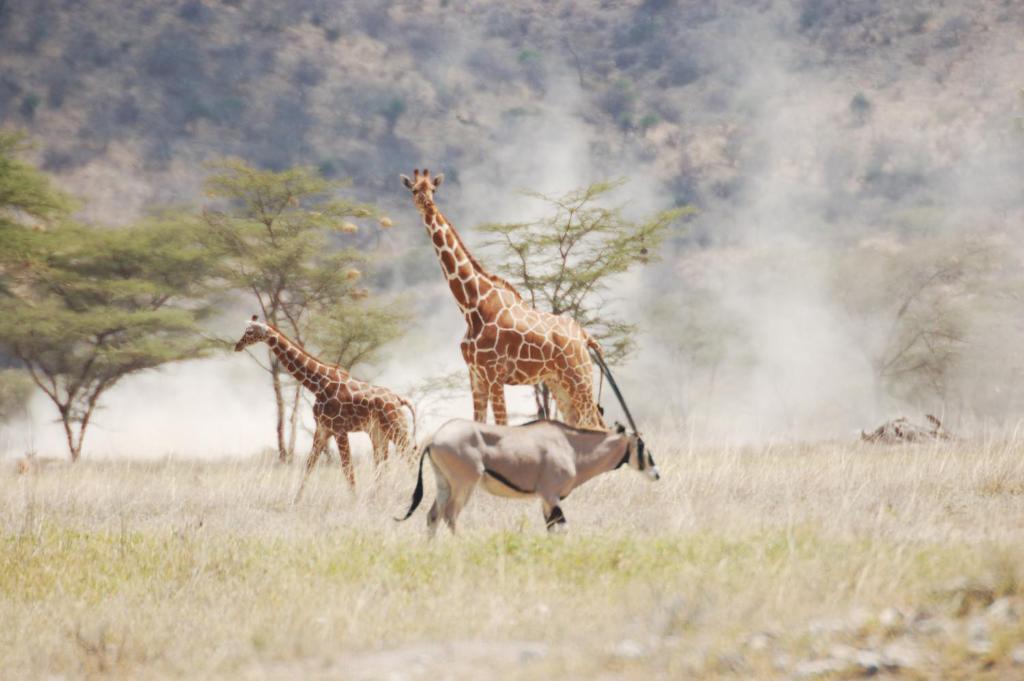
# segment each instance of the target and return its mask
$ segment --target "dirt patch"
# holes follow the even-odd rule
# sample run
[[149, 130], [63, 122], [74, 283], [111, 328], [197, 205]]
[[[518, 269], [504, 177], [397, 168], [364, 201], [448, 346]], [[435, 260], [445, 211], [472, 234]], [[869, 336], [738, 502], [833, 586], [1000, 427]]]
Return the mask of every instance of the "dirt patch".
[[518, 667], [522, 669], [531, 663], [545, 658], [549, 651], [545, 644], [525, 641], [451, 641], [434, 643], [419, 643], [397, 648], [347, 655], [336, 661], [314, 660], [295, 661], [250, 669], [243, 678], [278, 679], [304, 678], [308, 680], [345, 678], [363, 681], [417, 681], [421, 679], [478, 679], [489, 670], [507, 670]]

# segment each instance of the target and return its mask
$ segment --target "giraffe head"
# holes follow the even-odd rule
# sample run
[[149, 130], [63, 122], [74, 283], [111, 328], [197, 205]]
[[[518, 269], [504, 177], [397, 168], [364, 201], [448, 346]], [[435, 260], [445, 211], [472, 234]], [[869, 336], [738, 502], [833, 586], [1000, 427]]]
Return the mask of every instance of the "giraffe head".
[[269, 337], [269, 328], [266, 324], [259, 322], [257, 316], [253, 315], [247, 326], [243, 335], [235, 345], [235, 351], [241, 351], [246, 347], [253, 344], [264, 341]]
[[441, 184], [444, 178], [444, 174], [439, 174], [435, 176], [431, 177], [429, 170], [425, 169], [421, 172], [416, 168], [411, 179], [404, 174], [400, 176], [403, 183], [412, 193], [414, 202], [419, 209], [433, 203], [433, 194]]

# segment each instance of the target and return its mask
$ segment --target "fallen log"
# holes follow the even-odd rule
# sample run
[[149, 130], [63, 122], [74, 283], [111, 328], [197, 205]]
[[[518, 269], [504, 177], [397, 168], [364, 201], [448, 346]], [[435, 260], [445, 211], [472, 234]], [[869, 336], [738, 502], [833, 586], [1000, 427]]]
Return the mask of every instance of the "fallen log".
[[949, 440], [954, 439], [952, 435], [944, 429], [940, 420], [933, 415], [929, 414], [925, 416], [929, 425], [918, 425], [903, 417], [888, 421], [869, 433], [861, 431], [861, 437], [863, 441], [872, 443], [885, 444], [910, 443], [915, 442]]

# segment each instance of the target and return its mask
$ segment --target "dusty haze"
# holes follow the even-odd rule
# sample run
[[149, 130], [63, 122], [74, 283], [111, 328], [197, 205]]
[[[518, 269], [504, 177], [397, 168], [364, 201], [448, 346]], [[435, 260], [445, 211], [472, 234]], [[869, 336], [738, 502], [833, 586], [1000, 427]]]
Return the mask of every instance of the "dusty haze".
[[[355, 367], [356, 374], [409, 393], [425, 378], [461, 369], [458, 343], [464, 328], [416, 214], [396, 175], [425, 165], [450, 177], [437, 202], [472, 246], [477, 223], [530, 219], [540, 208], [518, 189], [557, 194], [600, 178], [629, 177], [616, 197], [634, 216], [689, 202], [701, 212], [677, 230], [656, 264], [623, 278], [610, 305], [640, 325], [640, 353], [617, 371], [633, 409], [646, 424], [673, 423], [695, 440], [746, 441], [785, 438], [847, 438], [889, 416], [935, 412], [960, 429], [1013, 426], [1021, 416], [1022, 334], [1020, 291], [1024, 98], [1018, 72], [1024, 11], [990, 2], [963, 9], [927, 2], [883, 10], [870, 3], [775, 3], [753, 8], [693, 2], [551, 9], [545, 5], [376, 8], [374, 3], [296, 2], [288, 15], [272, 14], [272, 3], [153, 5], [146, 22], [136, 7], [113, 16], [97, 1], [68, 11], [56, 3], [38, 5], [53, 24], [35, 46], [21, 38], [0, 49], [0, 57], [24, 82], [5, 81], [0, 124], [25, 128], [39, 141], [39, 161], [88, 204], [82, 215], [94, 221], [120, 224], [162, 202], [200, 203], [197, 176], [200, 161], [230, 152], [273, 166], [307, 162], [354, 179], [353, 194], [376, 203], [395, 220], [375, 267], [419, 310], [405, 338], [393, 344], [378, 367]], [[249, 456], [274, 442], [269, 379], [249, 357], [230, 355], [136, 376], [109, 394], [86, 443], [87, 456]], [[891, 386], [879, 385], [871, 363], [884, 346], [901, 293], [899, 272], [913, 269], [928, 247], [950, 254], [980, 243], [993, 253], [977, 283], [947, 292], [959, 325], [954, 360], [934, 390], [898, 375]], [[105, 50], [133, 27], [168, 49], [162, 57], [131, 41], [122, 56], [96, 62], [56, 106], [50, 97], [27, 116], [25, 92], [53, 93], [62, 53]], [[30, 421], [4, 430], [0, 443], [8, 455], [64, 453], [49, 405], [37, 398]], [[233, 118], [217, 117], [220, 81], [261, 82], [246, 92], [247, 109]], [[472, 409], [466, 397], [424, 404], [421, 432]], [[186, 75], [167, 35], [193, 40], [200, 60]], [[33, 10], [4, 8], [3, 35], [24, 35]], [[151, 109], [153, 102], [183, 102], [204, 101], [207, 113], [179, 122], [177, 108]], [[513, 410], [525, 417], [531, 405], [529, 389], [509, 389]], [[380, 115], [383, 106], [400, 98], [405, 109], [390, 126]], [[236, 337], [249, 311], [239, 309], [237, 328], [226, 322], [216, 333]], [[922, 305], [915, 316], [939, 315], [938, 308]], [[476, 251], [485, 263], [495, 264], [493, 252]], [[257, 57], [286, 44], [274, 60]], [[166, 84], [185, 77], [181, 92]], [[158, 133], [170, 140], [154, 152]]]

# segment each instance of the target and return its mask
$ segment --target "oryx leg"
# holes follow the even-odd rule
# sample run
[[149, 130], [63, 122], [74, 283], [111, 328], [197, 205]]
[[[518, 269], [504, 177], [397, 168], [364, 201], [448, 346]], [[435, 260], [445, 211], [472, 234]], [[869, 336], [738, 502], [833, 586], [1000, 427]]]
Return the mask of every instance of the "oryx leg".
[[546, 527], [549, 532], [564, 531], [566, 526], [566, 519], [559, 505], [559, 501], [557, 498], [553, 500], [544, 499], [542, 504]]
[[427, 454], [435, 473], [436, 487], [436, 497], [427, 515], [427, 524], [430, 539], [435, 536], [438, 522], [444, 509], [446, 508], [452, 492], [451, 487], [446, 477], [434, 461], [430, 454]]
[[504, 384], [499, 380], [495, 380], [489, 384], [488, 393], [490, 402], [494, 417], [495, 423], [499, 425], [507, 425], [508, 421], [505, 399]]
[[318, 424], [314, 437], [314, 440], [311, 451], [307, 459], [303, 475], [293, 503], [297, 504], [302, 496], [307, 479], [323, 451], [328, 445], [331, 434], [328, 429]]
[[444, 518], [452, 533], [456, 534], [456, 522], [459, 515], [465, 506], [471, 496], [477, 482], [463, 484], [459, 489], [453, 489], [453, 490], [444, 509]]
[[338, 446], [341, 465], [351, 488], [355, 490], [355, 480], [353, 467], [349, 442], [348, 432], [335, 433], [335, 438]]

